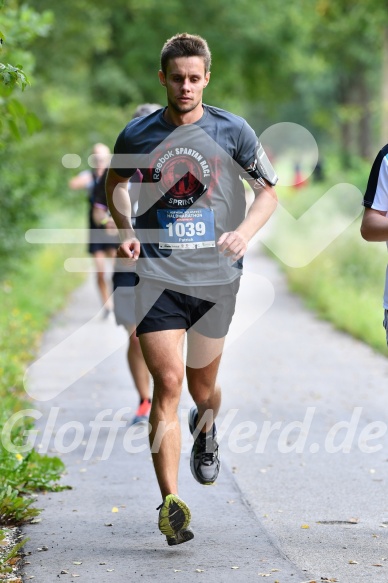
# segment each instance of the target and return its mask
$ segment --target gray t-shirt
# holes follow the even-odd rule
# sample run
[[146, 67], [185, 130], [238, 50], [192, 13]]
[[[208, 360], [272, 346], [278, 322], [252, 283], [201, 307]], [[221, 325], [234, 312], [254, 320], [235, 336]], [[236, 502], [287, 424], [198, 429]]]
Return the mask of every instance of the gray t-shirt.
[[[218, 251], [216, 242], [222, 233], [235, 230], [245, 217], [246, 205], [244, 185], [241, 178], [245, 169], [254, 161], [258, 140], [253, 130], [244, 119], [216, 107], [203, 105], [204, 113], [197, 123], [177, 127], [168, 123], [164, 118], [164, 108], [147, 116], [132, 120], [118, 136], [111, 165], [119, 176], [130, 177], [139, 166], [143, 176], [143, 180], [137, 215], [136, 232], [141, 244], [141, 255], [138, 261], [137, 272], [141, 278], [150, 278], [185, 286], [194, 285], [217, 285], [229, 283], [241, 275], [242, 259], [234, 263]], [[139, 159], [138, 154], [146, 155]]]

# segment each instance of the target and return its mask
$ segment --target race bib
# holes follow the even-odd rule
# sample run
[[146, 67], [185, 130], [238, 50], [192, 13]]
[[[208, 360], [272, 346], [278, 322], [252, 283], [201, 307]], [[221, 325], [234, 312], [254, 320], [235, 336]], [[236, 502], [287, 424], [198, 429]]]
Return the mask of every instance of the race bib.
[[157, 216], [159, 227], [159, 249], [190, 249], [210, 247], [215, 247], [214, 213], [212, 209], [206, 208], [179, 210], [161, 209], [157, 210]]

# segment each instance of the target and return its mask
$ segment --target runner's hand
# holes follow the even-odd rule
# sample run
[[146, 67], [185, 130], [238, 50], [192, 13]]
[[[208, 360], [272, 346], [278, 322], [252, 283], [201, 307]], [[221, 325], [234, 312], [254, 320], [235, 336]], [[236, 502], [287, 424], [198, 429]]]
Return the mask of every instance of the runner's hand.
[[242, 235], [237, 231], [233, 231], [229, 232], [223, 233], [217, 242], [217, 245], [220, 253], [222, 253], [227, 257], [232, 257], [233, 261], [236, 261], [242, 257], [245, 253], [247, 249], [248, 243]]
[[117, 257], [119, 258], [128, 260], [128, 264], [130, 265], [137, 261], [139, 257], [140, 253], [140, 242], [137, 238], [133, 238], [122, 242], [118, 248], [117, 253]]

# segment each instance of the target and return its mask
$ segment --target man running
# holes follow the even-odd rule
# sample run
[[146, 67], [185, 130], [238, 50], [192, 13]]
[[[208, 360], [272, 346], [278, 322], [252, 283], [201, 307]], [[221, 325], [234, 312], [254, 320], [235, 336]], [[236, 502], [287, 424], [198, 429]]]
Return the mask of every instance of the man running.
[[[206, 41], [200, 37], [184, 33], [167, 40], [162, 50], [159, 81], [166, 90], [167, 106], [162, 110], [130, 122], [118, 137], [106, 184], [108, 204], [122, 240], [117, 256], [136, 263], [140, 282], [136, 289], [137, 332], [145, 359], [154, 381], [154, 389], [150, 420], [150, 442], [155, 470], [163, 501], [159, 509], [159, 528], [171, 546], [191, 540], [194, 535], [189, 526], [191, 515], [188, 506], [178, 495], [178, 471], [181, 447], [178, 409], [185, 369], [183, 354], [184, 337], [187, 331], [187, 351], [186, 374], [189, 391], [195, 403], [189, 414], [189, 427], [194, 439], [191, 455], [191, 472], [200, 484], [211, 484], [216, 480], [220, 465], [214, 420], [220, 407], [221, 393], [216, 381], [223, 345], [234, 311], [243, 257], [249, 241], [266, 222], [276, 208], [276, 195], [272, 185], [276, 183], [276, 176], [251, 127], [240, 117], [202, 102], [203, 91], [209, 82], [211, 56]], [[127, 181], [140, 166], [143, 179], [135, 234], [130, 222], [131, 210], [127, 192]], [[246, 201], [242, 176], [253, 181], [255, 199], [246, 215]]]

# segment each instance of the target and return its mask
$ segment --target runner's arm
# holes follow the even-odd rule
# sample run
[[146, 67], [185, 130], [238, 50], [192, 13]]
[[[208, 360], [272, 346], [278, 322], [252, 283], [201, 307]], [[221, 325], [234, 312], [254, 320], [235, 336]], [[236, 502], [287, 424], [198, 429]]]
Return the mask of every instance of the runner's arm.
[[227, 256], [232, 256], [235, 261], [239, 259], [245, 254], [249, 242], [259, 229], [263, 227], [275, 210], [277, 205], [277, 196], [274, 188], [265, 181], [265, 185], [258, 191], [254, 188], [255, 198], [245, 218], [235, 231], [227, 232], [222, 234], [217, 243], [220, 252], [222, 252]]
[[106, 191], [108, 206], [114, 221], [119, 231], [121, 242], [116, 256], [124, 258], [138, 259], [140, 252], [140, 244], [133, 229], [131, 222], [131, 202], [128, 193], [128, 183], [129, 179], [118, 175], [111, 167], [107, 173], [106, 184]]
[[74, 190], [87, 189], [93, 185], [93, 178], [91, 172], [87, 171], [83, 171], [69, 180], [68, 185], [70, 189]]
[[370, 208], [365, 208], [361, 226], [361, 235], [366, 241], [373, 242], [383, 242], [388, 241], [388, 218], [386, 215], [386, 211], [381, 211]]

